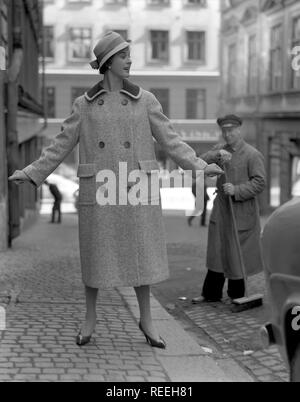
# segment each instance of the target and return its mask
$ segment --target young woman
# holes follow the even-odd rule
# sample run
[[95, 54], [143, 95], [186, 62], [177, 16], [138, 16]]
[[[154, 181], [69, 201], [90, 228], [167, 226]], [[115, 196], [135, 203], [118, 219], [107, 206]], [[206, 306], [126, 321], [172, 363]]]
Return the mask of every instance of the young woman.
[[[206, 175], [218, 175], [224, 173], [216, 164], [208, 165], [196, 156], [192, 148], [185, 144], [175, 132], [170, 122], [162, 112], [160, 104], [152, 94], [131, 83], [128, 79], [130, 73], [131, 61], [129, 44], [117, 32], [108, 32], [97, 44], [94, 50], [96, 58], [90, 65], [104, 75], [103, 79], [83, 95], [75, 100], [71, 116], [65, 120], [61, 131], [50, 146], [46, 148], [39, 159], [20, 171], [16, 171], [9, 179], [18, 183], [30, 181], [39, 187], [51, 172], [59, 165], [78, 142], [80, 155], [78, 174], [80, 179], [79, 202], [79, 233], [82, 276], [86, 291], [86, 319], [76, 340], [79, 346], [89, 343], [96, 324], [96, 301], [98, 288], [125, 286], [134, 286], [140, 310], [140, 320], [139, 327], [151, 345], [162, 348], [166, 347], [164, 340], [160, 337], [152, 321], [150, 307], [150, 285], [168, 279], [168, 265], [160, 202], [156, 205], [133, 205], [121, 203], [114, 205], [98, 205], [96, 197], [99, 186], [96, 180], [97, 172], [110, 171], [116, 176], [116, 183], [120, 183], [121, 177], [134, 170], [140, 170], [149, 175], [159, 168], [155, 157], [153, 136], [179, 166], [192, 171], [204, 170]], [[126, 172], [120, 170], [120, 161], [123, 168], [126, 166]], [[130, 184], [126, 189], [130, 192]]]

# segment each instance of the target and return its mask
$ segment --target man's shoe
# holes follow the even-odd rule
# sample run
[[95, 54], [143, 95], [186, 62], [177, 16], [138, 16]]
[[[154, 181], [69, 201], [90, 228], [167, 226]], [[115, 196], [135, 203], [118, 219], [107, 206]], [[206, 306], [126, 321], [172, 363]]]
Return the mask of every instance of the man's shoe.
[[195, 304], [206, 303], [221, 302], [221, 299], [209, 299], [202, 296], [198, 297], [196, 297], [192, 299], [192, 303]]

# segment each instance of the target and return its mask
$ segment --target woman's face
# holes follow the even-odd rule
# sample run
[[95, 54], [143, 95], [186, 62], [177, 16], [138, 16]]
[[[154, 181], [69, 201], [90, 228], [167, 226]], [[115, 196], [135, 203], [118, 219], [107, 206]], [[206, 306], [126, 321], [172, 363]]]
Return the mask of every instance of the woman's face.
[[121, 78], [128, 78], [130, 73], [130, 68], [132, 63], [130, 55], [130, 51], [129, 47], [128, 47], [123, 50], [117, 53], [112, 57], [111, 64], [110, 72]]

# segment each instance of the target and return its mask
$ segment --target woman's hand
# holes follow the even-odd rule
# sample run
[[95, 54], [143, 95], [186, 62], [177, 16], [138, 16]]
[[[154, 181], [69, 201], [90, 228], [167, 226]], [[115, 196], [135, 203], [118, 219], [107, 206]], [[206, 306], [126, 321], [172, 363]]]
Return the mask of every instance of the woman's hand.
[[208, 164], [204, 170], [204, 173], [205, 175], [210, 177], [217, 176], [224, 174], [224, 172], [217, 164], [213, 163], [212, 164]]
[[218, 152], [218, 157], [219, 159], [222, 164], [230, 161], [232, 157], [232, 154], [229, 152], [223, 149], [219, 151]]
[[25, 182], [31, 182], [31, 179], [21, 170], [16, 170], [8, 179], [9, 181], [14, 182], [18, 185], [21, 184]]

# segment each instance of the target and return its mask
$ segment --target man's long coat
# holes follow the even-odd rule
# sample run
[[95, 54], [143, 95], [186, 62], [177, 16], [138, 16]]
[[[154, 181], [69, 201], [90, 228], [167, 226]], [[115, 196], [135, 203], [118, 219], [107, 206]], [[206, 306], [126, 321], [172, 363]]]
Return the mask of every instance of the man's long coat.
[[184, 169], [195, 171], [204, 169], [207, 163], [196, 157], [195, 152], [182, 141], [162, 112], [161, 107], [154, 95], [125, 80], [122, 91], [108, 92], [99, 83], [84, 95], [76, 99], [71, 116], [65, 120], [61, 132], [38, 160], [25, 168], [24, 172], [39, 186], [79, 142], [79, 158], [78, 175], [80, 180], [79, 201], [79, 233], [81, 261], [83, 281], [85, 285], [96, 288], [116, 286], [140, 286], [159, 282], [168, 278], [168, 268], [165, 238], [160, 201], [155, 205], [112, 205], [100, 206], [95, 198], [100, 185], [96, 179], [98, 171], [109, 170], [114, 172], [118, 183], [119, 175], [119, 162], [127, 162], [127, 172], [138, 169], [148, 174], [158, 169], [154, 148], [154, 138], [165, 150], [174, 161]]
[[[227, 177], [227, 182], [232, 183], [235, 187], [235, 194], [232, 198], [233, 204], [233, 208], [237, 224], [238, 234], [247, 275], [253, 275], [261, 271], [263, 267], [260, 239], [260, 226], [259, 209], [257, 197], [264, 189], [266, 182], [266, 176], [263, 156], [259, 151], [242, 140], [234, 152], [227, 144], [223, 148], [232, 153], [232, 158], [230, 162], [226, 164]], [[223, 272], [228, 279], [242, 279], [242, 274], [234, 232], [233, 222], [230, 210], [229, 201], [229, 197], [223, 192], [223, 184], [225, 183], [226, 177], [223, 175], [218, 178], [217, 183], [217, 194], [210, 219], [208, 238], [207, 255], [207, 268], [215, 272]], [[214, 150], [200, 156], [208, 163], [218, 162], [217, 152]]]

